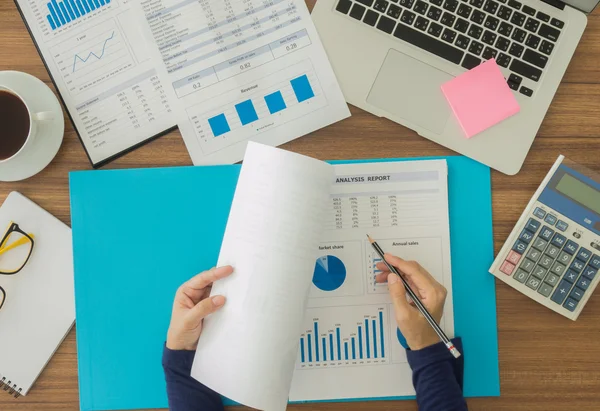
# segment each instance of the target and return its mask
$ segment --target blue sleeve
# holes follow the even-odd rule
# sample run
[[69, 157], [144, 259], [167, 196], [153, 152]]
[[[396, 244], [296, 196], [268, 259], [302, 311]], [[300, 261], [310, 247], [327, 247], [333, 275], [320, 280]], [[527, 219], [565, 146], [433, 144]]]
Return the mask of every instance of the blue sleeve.
[[452, 340], [455, 346], [463, 354], [458, 359], [454, 358], [442, 342], [416, 351], [407, 350], [407, 358], [413, 372], [413, 379], [419, 411], [467, 411], [467, 406], [463, 394], [464, 353], [460, 337]]
[[191, 377], [191, 371], [194, 355], [194, 351], [178, 351], [170, 350], [165, 346], [163, 352], [163, 357], [162, 362], [165, 375], [169, 405], [170, 411], [223, 411], [224, 409], [220, 395], [206, 387]]

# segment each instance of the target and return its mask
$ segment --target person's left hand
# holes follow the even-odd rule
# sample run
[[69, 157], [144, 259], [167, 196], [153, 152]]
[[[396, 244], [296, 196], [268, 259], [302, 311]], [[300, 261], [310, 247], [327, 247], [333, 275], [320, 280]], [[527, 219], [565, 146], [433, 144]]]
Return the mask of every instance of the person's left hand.
[[197, 275], [182, 285], [177, 291], [174, 302], [170, 326], [168, 332], [166, 345], [169, 350], [195, 350], [202, 330], [203, 320], [206, 316], [214, 312], [220, 308], [225, 304], [225, 297], [220, 295], [209, 297], [213, 283], [218, 280], [226, 277], [233, 272], [233, 268], [230, 266], [217, 267]]

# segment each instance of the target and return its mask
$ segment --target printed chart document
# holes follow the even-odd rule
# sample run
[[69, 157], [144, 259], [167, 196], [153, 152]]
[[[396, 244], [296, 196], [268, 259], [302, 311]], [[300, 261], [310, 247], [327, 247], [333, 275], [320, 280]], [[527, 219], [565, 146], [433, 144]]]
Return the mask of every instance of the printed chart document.
[[131, 0], [16, 0], [44, 61], [59, 91], [91, 162], [97, 166], [134, 147], [161, 134], [175, 126], [175, 121], [171, 113], [171, 108], [156, 68], [158, 64], [150, 59], [147, 45], [131, 13]]
[[228, 301], [223, 308], [206, 319], [192, 369], [192, 376], [215, 391], [245, 405], [264, 410], [285, 410], [298, 349], [298, 334], [302, 324], [306, 301], [319, 242], [323, 231], [333, 172], [333, 166], [320, 161], [256, 143], [249, 143], [230, 213], [219, 258], [218, 265], [232, 265], [235, 270], [231, 276], [214, 284], [212, 293], [225, 295]]
[[141, 0], [138, 6], [141, 26], [147, 41], [156, 45], [152, 49], [154, 59], [164, 62], [158, 69], [167, 86], [169, 98], [177, 108], [176, 119], [194, 164], [234, 163], [242, 159], [248, 140], [276, 146], [348, 117], [350, 113], [308, 11], [303, 0]]
[[448, 291], [442, 327], [449, 336], [454, 335], [446, 160], [369, 163], [331, 166], [325, 163], [253, 142], [248, 145], [225, 233], [218, 265], [231, 264], [235, 270], [233, 275], [216, 283], [211, 292], [226, 295], [227, 302], [223, 309], [206, 319], [192, 369], [192, 377], [232, 400], [262, 410], [284, 410], [288, 400], [297, 401], [399, 396], [415, 394], [402, 337], [397, 328], [386, 284], [375, 283], [377, 257], [365, 235], [372, 235], [386, 251], [406, 259], [419, 261]]
[[307, 308], [300, 336], [295, 370], [290, 396], [290, 401], [400, 396], [415, 394], [405, 350], [399, 341], [403, 339], [397, 328], [386, 284], [375, 284], [376, 264], [380, 260], [367, 240], [366, 233], [370, 234], [385, 251], [403, 258], [420, 262], [448, 291], [444, 315], [440, 325], [449, 336], [454, 336], [447, 182], [447, 166], [445, 160], [431, 160], [343, 165], [336, 165], [336, 180], [331, 189], [329, 221], [321, 241]]

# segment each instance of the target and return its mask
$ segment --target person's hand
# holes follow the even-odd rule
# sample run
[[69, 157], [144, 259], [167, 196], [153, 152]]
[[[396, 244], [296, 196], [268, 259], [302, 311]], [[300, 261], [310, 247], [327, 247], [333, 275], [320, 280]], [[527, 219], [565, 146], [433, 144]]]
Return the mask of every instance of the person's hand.
[[195, 350], [202, 330], [203, 319], [220, 308], [225, 304], [225, 297], [220, 295], [209, 297], [213, 283], [218, 280], [226, 277], [233, 272], [232, 266], [223, 266], [225, 267], [214, 268], [197, 275], [179, 287], [175, 296], [171, 320], [167, 336], [167, 348], [171, 350]]
[[[404, 336], [409, 347], [413, 350], [418, 350], [434, 344], [440, 341], [439, 337], [424, 317], [413, 304], [407, 300], [404, 284], [398, 276], [390, 272], [384, 262], [377, 263], [377, 268], [382, 271], [376, 278], [377, 282], [383, 283], [387, 281], [393, 305], [398, 326]], [[444, 305], [447, 293], [445, 287], [436, 281], [429, 272], [416, 262], [412, 261], [406, 261], [398, 257], [385, 253], [385, 258], [388, 263], [396, 268], [402, 273], [412, 289], [439, 325], [443, 312]]]

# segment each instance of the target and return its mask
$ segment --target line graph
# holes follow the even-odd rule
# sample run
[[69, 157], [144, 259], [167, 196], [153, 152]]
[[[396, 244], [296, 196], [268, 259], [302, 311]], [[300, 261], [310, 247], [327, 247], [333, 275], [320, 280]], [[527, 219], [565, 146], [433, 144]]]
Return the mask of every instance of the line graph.
[[74, 96], [95, 87], [132, 68], [136, 65], [126, 39], [123, 35], [119, 25], [114, 19], [109, 19], [78, 34], [64, 40], [51, 49], [52, 56], [70, 92]]
[[72, 72], [74, 73], [76, 69], [76, 65], [78, 60], [82, 62], [82, 63], [86, 63], [92, 56], [96, 57], [99, 61], [104, 56], [108, 42], [114, 38], [115, 32], [113, 31], [110, 37], [105, 40], [100, 55], [96, 55], [96, 53], [92, 51], [90, 51], [87, 57], [83, 58], [81, 58], [77, 53], [74, 57], [73, 65], [73, 69]]

